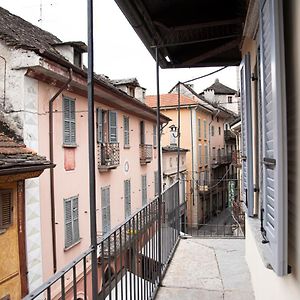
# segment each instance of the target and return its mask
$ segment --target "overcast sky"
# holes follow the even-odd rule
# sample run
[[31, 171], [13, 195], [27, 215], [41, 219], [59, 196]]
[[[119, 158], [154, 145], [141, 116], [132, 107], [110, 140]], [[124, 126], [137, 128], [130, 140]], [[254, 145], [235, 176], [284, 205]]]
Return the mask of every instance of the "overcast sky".
[[[113, 0], [94, 0], [94, 32], [95, 54], [95, 72], [106, 75], [112, 79], [117, 79], [131, 77], [136, 77], [139, 81], [141, 85], [147, 89], [147, 94], [156, 94], [155, 62]], [[87, 42], [86, 0], [0, 0], [0, 6], [36, 25], [54, 34], [63, 41], [82, 41]], [[166, 93], [179, 81], [185, 81], [203, 75], [219, 68], [194, 68], [192, 69], [161, 70], [160, 79], [161, 93]], [[237, 90], [236, 67], [228, 68], [218, 73], [203, 79], [194, 82], [195, 89], [198, 93], [213, 83], [216, 78], [226, 85], [227, 85]], [[40, 20], [41, 13], [39, 8], [42, 2], [42, 20]]]

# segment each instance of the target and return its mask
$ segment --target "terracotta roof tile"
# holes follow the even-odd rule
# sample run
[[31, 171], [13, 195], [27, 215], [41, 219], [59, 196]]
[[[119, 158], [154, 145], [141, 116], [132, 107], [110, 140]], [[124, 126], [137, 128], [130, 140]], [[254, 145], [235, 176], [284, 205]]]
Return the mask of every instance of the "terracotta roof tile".
[[[178, 104], [178, 95], [176, 94], [161, 94], [160, 97], [160, 106], [162, 107], [166, 107], [177, 106]], [[193, 99], [183, 95], [180, 96], [180, 101], [181, 105], [197, 105], [197, 101], [193, 100]], [[156, 107], [157, 100], [157, 96], [156, 95], [152, 95], [150, 96], [146, 96], [145, 103], [149, 106], [154, 108], [155, 107]]]

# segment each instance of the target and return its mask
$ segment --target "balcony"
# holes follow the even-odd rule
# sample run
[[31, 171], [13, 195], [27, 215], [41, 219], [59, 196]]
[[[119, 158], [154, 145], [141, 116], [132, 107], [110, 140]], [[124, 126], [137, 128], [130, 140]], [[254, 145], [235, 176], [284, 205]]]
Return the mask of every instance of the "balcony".
[[212, 167], [217, 167], [224, 164], [230, 164], [232, 161], [232, 154], [226, 154], [228, 155], [223, 155], [213, 156], [211, 162]]
[[111, 169], [115, 169], [120, 163], [120, 157], [119, 144], [117, 143], [99, 143], [98, 146], [98, 170], [101, 172], [105, 172]]
[[143, 165], [144, 165], [151, 162], [153, 157], [152, 149], [152, 145], [150, 144], [140, 144], [139, 149], [140, 147], [140, 164]]

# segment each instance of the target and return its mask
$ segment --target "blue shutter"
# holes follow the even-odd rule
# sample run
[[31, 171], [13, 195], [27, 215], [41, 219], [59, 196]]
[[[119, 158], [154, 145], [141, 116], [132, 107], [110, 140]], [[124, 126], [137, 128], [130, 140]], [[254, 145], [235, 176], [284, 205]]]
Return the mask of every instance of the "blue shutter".
[[118, 142], [117, 135], [117, 113], [113, 111], [109, 111], [109, 142], [112, 143], [116, 143]]
[[285, 74], [284, 44], [283, 29], [282, 0], [261, 0], [260, 11], [260, 34], [261, 40], [260, 44], [262, 101], [262, 128], [263, 150], [263, 183], [262, 190], [264, 214], [263, 212], [265, 236], [269, 243], [265, 244], [267, 249], [267, 256], [273, 268], [277, 275], [282, 276], [287, 274], [287, 238], [288, 234], [287, 229], [287, 156], [286, 107]]
[[241, 150], [242, 168], [242, 200], [245, 205], [245, 209], [248, 215], [249, 216], [253, 216], [254, 200], [253, 173], [253, 153], [252, 130], [252, 122], [251, 99], [251, 79], [250, 58], [250, 54], [247, 53], [244, 58], [241, 64], [240, 69], [240, 78], [241, 84], [240, 88], [241, 94], [241, 116], [242, 130], [241, 134], [242, 140]]

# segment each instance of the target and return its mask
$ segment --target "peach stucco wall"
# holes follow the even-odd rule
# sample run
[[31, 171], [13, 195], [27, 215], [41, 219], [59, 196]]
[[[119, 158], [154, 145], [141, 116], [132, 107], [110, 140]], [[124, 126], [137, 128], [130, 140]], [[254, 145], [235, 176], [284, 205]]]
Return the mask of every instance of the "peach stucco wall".
[[[75, 257], [90, 246], [89, 221], [90, 210], [89, 206], [88, 155], [87, 102], [85, 98], [64, 90], [63, 94], [76, 100], [76, 138], [77, 146], [75, 150], [75, 170], [65, 171], [64, 164], [65, 147], [63, 147], [62, 96], [58, 97], [54, 103], [54, 162], [56, 166], [54, 171], [55, 179], [56, 231], [58, 270], [68, 263]], [[123, 112], [95, 103], [95, 107], [117, 111], [118, 126], [117, 130], [120, 147], [120, 164], [116, 169], [100, 174], [97, 167], [97, 149], [95, 150], [96, 156], [96, 162], [95, 166], [96, 174], [97, 227], [98, 232], [102, 232], [101, 209], [101, 187], [110, 186], [111, 222], [112, 228], [124, 220], [124, 179], [131, 179], [131, 193], [132, 213], [141, 207], [141, 175], [147, 174], [147, 188], [148, 201], [154, 198], [154, 173], [157, 169], [157, 150], [153, 149], [153, 161], [145, 166], [140, 166], [139, 155], [139, 123], [141, 119], [133, 115], [126, 114], [130, 119], [130, 149], [123, 149]], [[42, 241], [43, 269], [44, 281], [52, 274], [52, 243], [51, 239], [50, 198], [49, 170], [46, 170], [40, 178], [41, 217]], [[79, 194], [79, 210], [80, 242], [65, 252], [64, 247], [64, 211], [63, 200]], [[48, 102], [51, 96], [55, 94], [57, 89], [43, 83], [39, 83], [39, 154], [44, 155], [49, 159], [49, 144]], [[146, 144], [153, 144], [153, 122], [145, 121]], [[127, 160], [129, 165], [129, 171], [125, 172], [124, 165]]]

